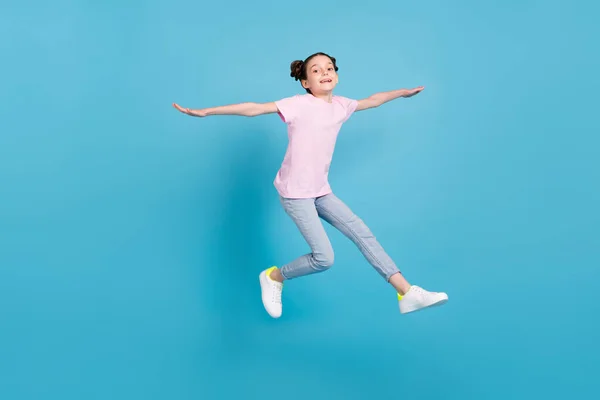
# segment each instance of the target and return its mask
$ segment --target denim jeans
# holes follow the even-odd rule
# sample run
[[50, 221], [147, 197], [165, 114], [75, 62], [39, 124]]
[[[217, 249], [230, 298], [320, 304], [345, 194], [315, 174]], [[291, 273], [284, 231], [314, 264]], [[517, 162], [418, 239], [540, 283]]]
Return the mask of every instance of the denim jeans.
[[322, 219], [337, 229], [354, 242], [367, 260], [386, 281], [399, 270], [391, 258], [384, 250], [368, 227], [351, 209], [332, 193], [321, 197], [302, 199], [292, 199], [280, 197], [281, 203], [286, 212], [293, 220], [311, 249], [311, 253], [304, 255], [281, 267], [280, 271], [285, 279], [291, 279], [315, 273], [323, 272], [331, 267], [334, 262], [334, 252], [321, 220]]

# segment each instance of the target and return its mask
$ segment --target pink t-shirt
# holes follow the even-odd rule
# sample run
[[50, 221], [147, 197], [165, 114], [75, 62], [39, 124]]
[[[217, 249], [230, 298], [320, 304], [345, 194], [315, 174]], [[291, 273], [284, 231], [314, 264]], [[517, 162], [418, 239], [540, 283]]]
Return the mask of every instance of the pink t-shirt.
[[288, 147], [283, 161], [274, 181], [274, 185], [281, 196], [287, 198], [309, 198], [323, 196], [332, 191], [328, 181], [328, 174], [338, 133], [342, 125], [352, 114], [356, 109], [358, 101], [339, 96], [333, 96], [331, 104], [308, 93], [303, 95], [297, 95], [279, 100], [275, 102], [281, 118], [288, 126]]

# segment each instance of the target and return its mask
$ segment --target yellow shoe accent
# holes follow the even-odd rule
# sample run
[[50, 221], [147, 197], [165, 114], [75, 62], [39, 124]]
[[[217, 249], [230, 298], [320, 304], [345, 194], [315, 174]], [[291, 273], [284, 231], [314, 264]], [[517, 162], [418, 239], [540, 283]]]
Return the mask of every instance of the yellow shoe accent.
[[273, 266], [269, 268], [266, 271], [266, 275], [269, 279], [273, 280], [272, 279], [270, 276], [272, 272], [273, 271], [278, 268], [275, 266]]
[[402, 300], [403, 296], [398, 293], [397, 292], [397, 296], [399, 301]]

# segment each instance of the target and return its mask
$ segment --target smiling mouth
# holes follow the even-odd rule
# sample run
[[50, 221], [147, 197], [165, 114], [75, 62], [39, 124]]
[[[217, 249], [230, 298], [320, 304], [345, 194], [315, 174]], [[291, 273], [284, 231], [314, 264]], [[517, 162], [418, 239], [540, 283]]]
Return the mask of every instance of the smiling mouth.
[[332, 79], [323, 79], [325, 80], [321, 80], [320, 83], [331, 83], [332, 81]]

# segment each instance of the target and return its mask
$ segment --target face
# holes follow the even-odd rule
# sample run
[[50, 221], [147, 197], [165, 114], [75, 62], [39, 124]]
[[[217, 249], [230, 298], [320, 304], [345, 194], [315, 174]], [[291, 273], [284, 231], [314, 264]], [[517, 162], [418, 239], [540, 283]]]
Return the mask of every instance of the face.
[[338, 82], [338, 77], [333, 64], [331, 60], [325, 56], [319, 55], [312, 58], [307, 64], [307, 79], [302, 81], [302, 85], [306, 88], [310, 89], [313, 94], [323, 94], [331, 92]]

